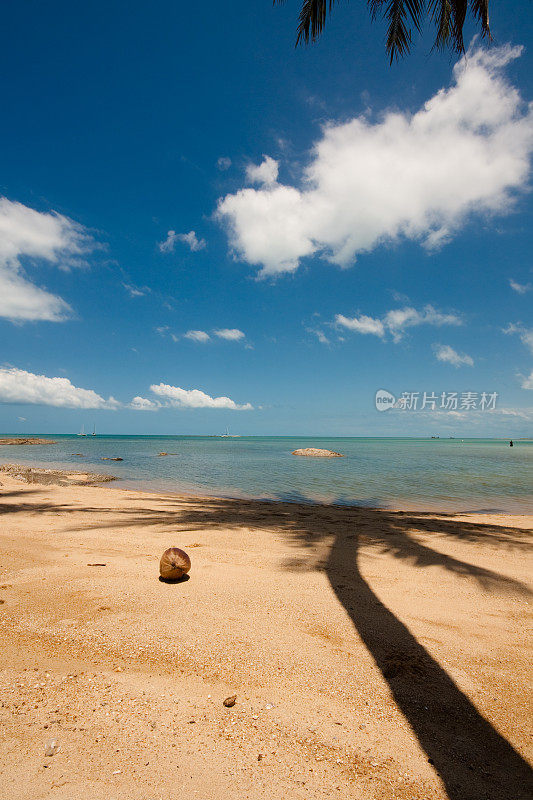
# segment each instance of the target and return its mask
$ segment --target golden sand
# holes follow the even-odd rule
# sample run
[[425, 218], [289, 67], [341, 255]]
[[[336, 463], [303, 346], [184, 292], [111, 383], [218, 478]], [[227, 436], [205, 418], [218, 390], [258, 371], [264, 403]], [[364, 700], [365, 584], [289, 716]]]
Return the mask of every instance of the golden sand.
[[[181, 797], [191, 800], [354, 798], [358, 800], [524, 800], [531, 797], [528, 757], [530, 654], [528, 639], [531, 517], [498, 514], [457, 515], [195, 498], [88, 486], [27, 484], [3, 473], [0, 477], [0, 627], [0, 798], [12, 800], [156, 800]], [[159, 581], [159, 558], [171, 545], [184, 549], [193, 561], [188, 580], [173, 584]], [[236, 694], [234, 706], [222, 705]]]

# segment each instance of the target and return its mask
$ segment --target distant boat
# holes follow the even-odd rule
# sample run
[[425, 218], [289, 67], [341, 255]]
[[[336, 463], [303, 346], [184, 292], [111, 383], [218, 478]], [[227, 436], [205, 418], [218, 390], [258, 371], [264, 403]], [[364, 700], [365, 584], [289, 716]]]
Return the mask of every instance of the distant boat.
[[96, 436], [95, 427], [94, 425], [93, 428], [92, 436]]
[[234, 434], [230, 434], [229, 432], [229, 428], [227, 427], [225, 433], [220, 435], [220, 438], [240, 438], [240, 435]]
[[81, 428], [80, 432], [76, 435], [83, 437], [86, 437], [87, 435], [84, 430], [84, 425], [82, 425]]

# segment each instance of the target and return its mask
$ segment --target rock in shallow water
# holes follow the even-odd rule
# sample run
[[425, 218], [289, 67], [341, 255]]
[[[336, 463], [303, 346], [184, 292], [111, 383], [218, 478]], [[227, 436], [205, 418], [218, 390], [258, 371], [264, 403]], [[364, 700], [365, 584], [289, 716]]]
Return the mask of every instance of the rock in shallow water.
[[339, 457], [344, 457], [343, 454], [337, 453], [337, 452], [325, 449], [313, 448], [304, 448], [302, 449], [298, 449], [292, 452], [293, 455], [301, 456], [314, 457], [332, 458]]

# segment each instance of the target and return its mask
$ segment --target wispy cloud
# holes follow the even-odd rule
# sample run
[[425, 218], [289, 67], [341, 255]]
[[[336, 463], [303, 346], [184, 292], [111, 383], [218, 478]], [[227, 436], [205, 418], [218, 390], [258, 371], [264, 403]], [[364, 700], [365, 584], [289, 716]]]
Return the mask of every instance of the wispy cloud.
[[0, 368], [0, 402], [7, 403], [39, 404], [67, 408], [92, 409], [116, 409], [120, 405], [112, 396], [107, 400], [92, 390], [80, 388], [73, 385], [69, 379], [62, 377], [48, 377], [12, 367]]
[[506, 334], [517, 334], [524, 345], [533, 353], [533, 329], [529, 329], [524, 326], [520, 324], [510, 324], [507, 328], [502, 331]]
[[340, 314], [335, 315], [335, 324], [356, 333], [374, 335], [384, 339], [387, 332], [391, 335], [394, 342], [399, 342], [405, 334], [406, 329], [422, 325], [431, 325], [439, 327], [446, 325], [462, 325], [462, 319], [455, 314], [446, 314], [437, 310], [431, 305], [426, 305], [421, 311], [411, 307], [390, 310], [381, 318], [375, 318], [364, 315], [356, 316], [351, 318]]
[[430, 249], [444, 245], [474, 214], [507, 214], [518, 190], [526, 189], [533, 143], [533, 110], [523, 102], [517, 90], [504, 79], [502, 69], [521, 54], [520, 46], [471, 50], [454, 68], [454, 85], [431, 96], [417, 113], [389, 111], [375, 121], [364, 115], [345, 123], [326, 124], [321, 138], [316, 142], [299, 186], [277, 183], [278, 163], [267, 156], [260, 166], [247, 168], [247, 180], [264, 184], [257, 188], [244, 188], [219, 200], [217, 217], [227, 226], [231, 246], [241, 259], [260, 268], [262, 277], [296, 270], [303, 257], [319, 255], [344, 268], [354, 263], [357, 255], [403, 238], [418, 241]]
[[218, 397], [212, 397], [201, 390], [195, 389], [188, 390], [178, 387], [161, 383], [150, 387], [151, 391], [159, 397], [163, 398], [168, 405], [180, 408], [205, 408], [239, 410], [252, 410], [253, 406], [249, 403], [242, 404], [238, 404], [228, 397], [224, 396]]
[[525, 294], [533, 289], [533, 285], [530, 283], [525, 284], [521, 284], [516, 281], [512, 279], [509, 279], [509, 283], [511, 288], [516, 292], [520, 294]]
[[198, 343], [206, 343], [210, 341], [210, 337], [208, 333], [202, 330], [188, 330], [182, 337]]
[[385, 334], [385, 328], [384, 324], [381, 320], [364, 315], [357, 317], [350, 318], [338, 313], [335, 317], [335, 323], [353, 332], [374, 335], [383, 338]]
[[329, 340], [322, 330], [313, 328], [306, 328], [307, 331], [317, 337], [318, 341], [322, 344], [330, 344]]
[[214, 331], [214, 335], [220, 338], [224, 339], [228, 341], [239, 341], [244, 340], [245, 336], [244, 332], [238, 329], [229, 329], [225, 328], [223, 329], [218, 329]]
[[202, 237], [199, 240], [194, 230], [192, 230], [188, 233], [183, 233], [177, 234], [174, 230], [168, 231], [166, 240], [158, 244], [160, 251], [164, 253], [174, 252], [176, 242], [180, 242], [188, 246], [192, 252], [196, 252], [206, 248], [206, 242]]
[[151, 292], [150, 288], [145, 286], [141, 287], [138, 287], [134, 285], [123, 282], [123, 286], [132, 298], [144, 296]]
[[523, 379], [521, 385], [523, 389], [532, 390], [533, 390], [533, 370], [528, 377], [523, 377]]
[[232, 329], [226, 328], [218, 329], [214, 329], [211, 334], [203, 330], [192, 329], [182, 334], [178, 334], [171, 332], [169, 326], [162, 326], [155, 329], [163, 336], [167, 335], [176, 343], [183, 339], [187, 339], [194, 342], [202, 344], [206, 344], [213, 341], [213, 337], [233, 342], [245, 340], [246, 336], [244, 332], [237, 328]]
[[65, 270], [83, 263], [83, 257], [96, 243], [82, 226], [62, 215], [52, 212], [40, 212], [4, 197], [0, 201], [0, 316], [15, 322], [34, 321], [63, 321], [71, 315], [72, 308], [62, 298], [35, 285], [28, 276], [23, 264], [45, 261]]
[[217, 168], [221, 171], [227, 171], [231, 166], [232, 162], [230, 158], [228, 157], [223, 157], [225, 156], [218, 158], [217, 163]]
[[405, 333], [405, 329], [422, 325], [430, 325], [438, 327], [449, 325], [455, 326], [463, 324], [461, 318], [454, 314], [448, 314], [437, 311], [432, 305], [426, 305], [422, 311], [409, 307], [389, 311], [384, 320], [385, 325], [390, 331], [395, 342], [399, 341]]
[[448, 363], [456, 367], [465, 366], [474, 366], [474, 361], [468, 354], [461, 354], [456, 351], [449, 345], [437, 344], [434, 347], [436, 359], [442, 362]]
[[533, 408], [522, 408], [504, 407], [487, 410], [478, 409], [465, 411], [443, 410], [418, 410], [414, 413], [393, 407], [386, 412], [387, 416], [402, 415], [403, 425], [409, 426], [413, 424], [418, 428], [421, 420], [438, 421], [439, 426], [460, 430], [479, 428], [485, 432], [492, 430], [503, 436], [510, 420], [533, 422]]

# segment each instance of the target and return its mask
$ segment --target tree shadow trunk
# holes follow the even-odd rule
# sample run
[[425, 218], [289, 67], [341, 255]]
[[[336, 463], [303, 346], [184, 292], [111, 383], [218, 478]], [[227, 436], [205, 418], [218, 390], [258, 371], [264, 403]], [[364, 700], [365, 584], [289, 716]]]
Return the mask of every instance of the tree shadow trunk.
[[397, 617], [381, 603], [361, 574], [358, 565], [358, 538], [338, 536], [329, 554], [326, 569], [332, 588], [350, 616], [355, 627], [387, 682], [396, 703], [410, 725], [421, 746], [443, 782], [450, 800], [530, 800], [533, 796], [533, 772], [527, 763], [479, 712], [468, 698]]

